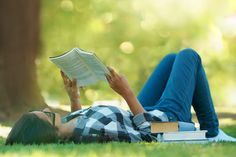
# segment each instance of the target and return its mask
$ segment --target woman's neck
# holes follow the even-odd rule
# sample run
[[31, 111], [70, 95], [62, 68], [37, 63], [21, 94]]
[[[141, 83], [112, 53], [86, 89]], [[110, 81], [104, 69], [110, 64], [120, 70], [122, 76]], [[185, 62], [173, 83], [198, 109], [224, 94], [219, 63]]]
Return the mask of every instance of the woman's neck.
[[71, 137], [75, 128], [77, 118], [75, 118], [66, 123], [63, 123], [58, 127], [59, 137], [63, 138], [67, 138]]

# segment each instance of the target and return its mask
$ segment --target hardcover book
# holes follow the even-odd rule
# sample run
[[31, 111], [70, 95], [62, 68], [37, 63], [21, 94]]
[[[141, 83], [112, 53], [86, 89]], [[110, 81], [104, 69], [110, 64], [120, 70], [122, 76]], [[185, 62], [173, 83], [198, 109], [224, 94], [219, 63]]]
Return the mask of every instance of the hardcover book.
[[186, 131], [195, 131], [196, 129], [194, 123], [190, 123], [177, 121], [175, 122], [152, 122], [151, 125], [151, 133], [158, 133], [169, 132]]
[[198, 131], [190, 131], [170, 132], [159, 134], [157, 135], [157, 139], [159, 142], [172, 143], [188, 143], [192, 144], [199, 143], [205, 143], [209, 142], [205, 135], [207, 131], [205, 130], [202, 130]]

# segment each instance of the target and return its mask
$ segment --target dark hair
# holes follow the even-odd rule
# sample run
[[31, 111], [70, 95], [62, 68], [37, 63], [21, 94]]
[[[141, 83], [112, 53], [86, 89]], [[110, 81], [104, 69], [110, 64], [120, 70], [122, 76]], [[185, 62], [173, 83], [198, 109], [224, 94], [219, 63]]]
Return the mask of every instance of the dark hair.
[[48, 122], [42, 119], [41, 119], [36, 115], [32, 113], [26, 113], [15, 123], [8, 136], [6, 140], [6, 145], [11, 145], [16, 143], [27, 144], [35, 144], [48, 143], [52, 143], [57, 142], [58, 138], [57, 133], [57, 128], [53, 126]]

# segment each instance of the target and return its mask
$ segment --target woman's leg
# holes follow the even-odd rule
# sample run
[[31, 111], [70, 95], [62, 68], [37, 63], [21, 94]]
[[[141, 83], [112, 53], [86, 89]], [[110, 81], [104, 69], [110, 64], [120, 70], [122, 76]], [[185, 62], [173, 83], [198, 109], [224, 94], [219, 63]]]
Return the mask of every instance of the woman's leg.
[[160, 98], [164, 90], [170, 74], [176, 55], [177, 54], [170, 54], [165, 57], [162, 60], [156, 67], [155, 69], [148, 79], [140, 92], [138, 96], [138, 99], [142, 105], [146, 110], [152, 110], [156, 108], [153, 108], [153, 107]]
[[170, 76], [165, 89], [160, 99], [155, 106], [157, 110], [158, 109], [166, 113], [170, 119], [188, 122], [191, 122], [191, 107], [192, 103], [195, 110], [197, 114], [201, 128], [208, 130], [207, 137], [215, 137], [218, 133], [218, 119], [215, 112], [207, 80], [201, 61], [200, 57], [194, 50], [190, 49], [184, 49], [177, 55], [174, 63], [172, 69]]
[[213, 102], [210, 91], [209, 86], [205, 72], [205, 71], [202, 65], [200, 65], [197, 76], [197, 80], [195, 89], [193, 97], [192, 105], [196, 113], [198, 120], [200, 124], [200, 129], [203, 130], [208, 130], [208, 134], [206, 134], [210, 137], [213, 137], [218, 134], [218, 130], [219, 124], [217, 115], [216, 115], [214, 107]]

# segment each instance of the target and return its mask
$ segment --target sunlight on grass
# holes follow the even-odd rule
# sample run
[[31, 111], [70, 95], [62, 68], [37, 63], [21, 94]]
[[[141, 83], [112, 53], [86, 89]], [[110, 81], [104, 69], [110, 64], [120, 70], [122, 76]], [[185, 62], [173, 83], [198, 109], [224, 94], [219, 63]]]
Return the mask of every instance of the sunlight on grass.
[[6, 138], [9, 133], [11, 129], [11, 127], [5, 126], [4, 126], [0, 124], [0, 137]]
[[231, 125], [236, 124], [236, 120], [231, 118], [221, 118], [220, 121], [220, 125]]
[[218, 113], [223, 113], [223, 112], [227, 113], [231, 113], [236, 115], [236, 111], [235, 106], [231, 105], [233, 106], [215, 106], [215, 111]]
[[[100, 143], [82, 144], [75, 144], [71, 143], [63, 144], [57, 144], [35, 145], [29, 145], [25, 146], [19, 144], [11, 146], [4, 146], [4, 139], [0, 137], [0, 157], [38, 157], [44, 156], [51, 157], [64, 157], [69, 155], [71, 157], [75, 157], [79, 156], [84, 157], [123, 157], [125, 156], [134, 157], [138, 156], [143, 157], [155, 157], [159, 156], [164, 157], [213, 157], [232, 157], [235, 155], [236, 151], [235, 147], [236, 143], [222, 143], [194, 144], [190, 144], [192, 145], [181, 143], [177, 144], [169, 143], [148, 143], [144, 142], [136, 143], [123, 143], [115, 142], [99, 144]], [[233, 136], [236, 136], [236, 125], [230, 125], [222, 128], [225, 132]]]
[[72, 157], [76, 156], [100, 157], [100, 156], [105, 157], [120, 157], [125, 156], [134, 157], [138, 156], [143, 157], [154, 157], [159, 156], [164, 157], [168, 157], [172, 156], [177, 157], [188, 157], [192, 156], [196, 157], [205, 157], [209, 156], [219, 157], [223, 156], [225, 157], [229, 156], [233, 156], [235, 152], [235, 145], [228, 143], [217, 143], [205, 144], [201, 145], [197, 144], [190, 145], [186, 144], [169, 144], [151, 143], [149, 144], [141, 142], [142, 143], [133, 143], [131, 144], [127, 143], [123, 143], [111, 142], [113, 143], [95, 144], [68, 144], [64, 145], [54, 144], [35, 146], [37, 145], [27, 146], [18, 145], [12, 146], [7, 146], [0, 148], [0, 153], [1, 157], [20, 156], [28, 157], [29, 156], [37, 157], [44, 156], [62, 156], [60, 157], [68, 156]]

